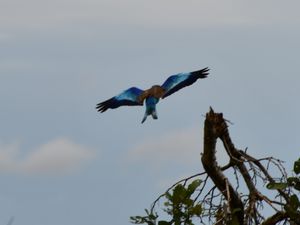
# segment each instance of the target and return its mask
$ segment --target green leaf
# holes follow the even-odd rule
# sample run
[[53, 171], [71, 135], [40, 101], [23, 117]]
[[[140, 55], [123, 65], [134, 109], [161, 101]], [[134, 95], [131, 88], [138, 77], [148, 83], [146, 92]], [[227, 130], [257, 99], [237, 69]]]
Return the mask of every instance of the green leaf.
[[155, 215], [151, 214], [149, 214], [149, 219], [151, 220], [155, 220], [157, 217]]
[[170, 202], [164, 202], [164, 206], [168, 207], [172, 205], [171, 204]]
[[239, 208], [235, 208], [232, 210], [232, 214], [234, 214], [241, 211], [241, 209]]
[[160, 221], [159, 220], [158, 225], [171, 225], [172, 223], [173, 222], [164, 221]]
[[166, 191], [165, 196], [168, 200], [172, 201], [172, 196], [168, 191], [167, 193]]
[[186, 190], [183, 185], [180, 184], [178, 185], [174, 188], [173, 195], [173, 201], [172, 201], [174, 205], [178, 205], [178, 204], [183, 202], [183, 201], [186, 197]]
[[295, 212], [300, 205], [300, 203], [298, 198], [295, 194], [291, 196], [290, 199], [290, 205], [291, 209], [295, 210]]
[[284, 189], [288, 187], [288, 184], [287, 183], [279, 182], [278, 183], [274, 182], [269, 182], [271, 183], [268, 183], [266, 187], [269, 189], [273, 190], [274, 189]]
[[294, 185], [298, 182], [300, 182], [300, 179], [297, 177], [289, 177], [288, 176], [287, 181], [290, 187], [291, 186], [296, 186]]
[[294, 187], [295, 189], [300, 191], [300, 179], [297, 177], [291, 177], [287, 178], [288, 185]]
[[183, 201], [183, 205], [184, 203], [188, 208], [193, 206], [194, 204], [194, 200], [190, 199], [191, 198], [187, 198]]
[[182, 184], [178, 184], [174, 189], [173, 193], [173, 197], [175, 195], [180, 195], [184, 193], [185, 193], [185, 189], [183, 185]]
[[191, 196], [200, 185], [202, 181], [198, 179], [196, 180], [195, 180], [190, 184], [189, 185], [187, 189], [188, 195]]
[[196, 216], [200, 216], [202, 213], [202, 205], [200, 204], [198, 204], [196, 205], [190, 209], [190, 215], [191, 213], [193, 217], [194, 214]]
[[297, 182], [295, 186], [294, 187], [296, 190], [300, 191], [300, 182]]
[[300, 173], [300, 157], [296, 162], [295, 160], [294, 167], [294, 171], [297, 175], [298, 174]]
[[236, 215], [234, 215], [232, 219], [231, 220], [230, 222], [229, 220], [229, 225], [240, 225], [239, 221]]

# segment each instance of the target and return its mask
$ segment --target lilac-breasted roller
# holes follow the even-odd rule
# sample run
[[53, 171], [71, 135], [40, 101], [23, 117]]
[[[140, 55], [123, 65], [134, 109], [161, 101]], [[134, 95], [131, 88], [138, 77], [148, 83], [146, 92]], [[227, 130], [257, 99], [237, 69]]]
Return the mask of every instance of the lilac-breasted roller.
[[160, 98], [164, 99], [166, 97], [181, 89], [194, 83], [200, 78], [206, 78], [209, 70], [206, 66], [206, 68], [193, 72], [181, 73], [168, 77], [166, 81], [161, 85], [155, 85], [150, 88], [146, 90], [142, 90], [136, 87], [132, 87], [113, 97], [107, 100], [97, 104], [96, 108], [99, 112], [104, 113], [108, 108], [114, 109], [124, 105], [131, 106], [142, 106], [145, 100], [146, 106], [146, 110], [143, 118], [142, 123], [146, 120], [148, 115], [152, 115], [153, 119], [157, 119], [156, 105], [159, 101]]

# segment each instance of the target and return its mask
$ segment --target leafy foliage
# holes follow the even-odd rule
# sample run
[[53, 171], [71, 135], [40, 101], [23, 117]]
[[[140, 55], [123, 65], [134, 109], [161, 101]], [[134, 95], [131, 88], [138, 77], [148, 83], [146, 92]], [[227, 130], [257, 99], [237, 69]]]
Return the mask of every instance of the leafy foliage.
[[[288, 177], [286, 181], [287, 182], [270, 182], [267, 186], [268, 189], [278, 189], [282, 190], [286, 189], [290, 187], [295, 189], [295, 190], [299, 192], [300, 190], [300, 177], [298, 176], [297, 176], [300, 172], [300, 157], [298, 160], [294, 162], [294, 167], [293, 169], [296, 175], [292, 177]], [[300, 203], [299, 199], [296, 194], [291, 194], [289, 197], [289, 201], [284, 205], [284, 209], [288, 215], [289, 219], [295, 223], [300, 225]]]
[[165, 196], [167, 200], [164, 204], [166, 207], [165, 211], [171, 216], [174, 218], [168, 223], [172, 224], [174, 222], [175, 225], [180, 225], [182, 221], [183, 222], [188, 225], [192, 225], [193, 224], [191, 219], [195, 216], [200, 216], [202, 211], [202, 208], [200, 204], [195, 203], [193, 199], [191, 199], [192, 194], [194, 193], [197, 187], [201, 184], [201, 180], [194, 180], [186, 189], [182, 184], [178, 184], [174, 189], [172, 194], [168, 192], [167, 192]]
[[202, 206], [193, 199], [192, 196], [200, 185], [202, 181], [200, 180], [195, 180], [186, 187], [182, 183], [175, 186], [171, 194], [168, 190], [164, 196], [166, 200], [164, 203], [164, 210], [167, 214], [171, 216], [172, 219], [169, 221], [162, 220], [160, 221], [156, 221], [157, 219], [158, 217], [156, 213], [151, 211], [145, 210], [147, 215], [143, 217], [140, 216], [130, 217], [132, 223], [137, 224], [141, 224], [156, 225], [156, 222], [159, 225], [181, 225], [179, 224], [193, 225], [192, 218], [195, 217], [200, 217], [202, 212]]
[[[145, 211], [147, 215], [142, 217], [143, 216], [140, 216], [130, 217], [131, 222], [135, 224], [141, 224], [156, 225], [156, 220], [158, 217], [158, 215], [148, 211], [146, 208]], [[163, 224], [158, 224], [161, 225], [165, 225]]]
[[[289, 216], [290, 220], [296, 223], [296, 224], [300, 224], [300, 203], [299, 199], [296, 194], [294, 194], [290, 196], [289, 201], [284, 207]], [[300, 177], [298, 176], [293, 176], [295, 177], [291, 177], [287, 178], [287, 184], [297, 190], [299, 195], [300, 187]], [[294, 168], [293, 168], [296, 175], [299, 175], [300, 171], [300, 157], [294, 164]]]
[[276, 189], [281, 190], [285, 189], [289, 187], [291, 187], [298, 191], [300, 191], [300, 176], [297, 176], [300, 172], [300, 157], [298, 160], [294, 162], [294, 167], [293, 169], [296, 176], [289, 177], [287, 178], [286, 182], [271, 182], [267, 184], [267, 188], [270, 189]]
[[267, 184], [267, 188], [273, 190], [275, 189], [280, 190], [284, 189], [288, 187], [288, 184], [284, 182], [271, 182]]
[[290, 196], [289, 201], [290, 199], [289, 203], [284, 206], [284, 208], [288, 215], [291, 221], [295, 222], [296, 224], [300, 224], [300, 210], [299, 212], [300, 203], [298, 198], [297, 195], [293, 194], [295, 195]]
[[[205, 210], [202, 205], [203, 199], [197, 201], [199, 195], [196, 195], [196, 191], [200, 189], [201, 184], [203, 183], [201, 179], [197, 179], [186, 185], [187, 180], [183, 183], [179, 182], [171, 188], [164, 194], [162, 196], [165, 200], [163, 210], [166, 214], [170, 216], [170, 220], [158, 220], [158, 214], [154, 210], [153, 206], [150, 211], [145, 208], [146, 216], [140, 216], [130, 217], [132, 223], [136, 224], [159, 225], [194, 225], [193, 220], [195, 218], [200, 218], [204, 216]], [[270, 182], [266, 185], [267, 189], [284, 191], [285, 193], [289, 193], [287, 202], [283, 203], [282, 209], [286, 214], [286, 220], [291, 222], [291, 224], [300, 224], [300, 201], [299, 197], [300, 185], [300, 157], [294, 164], [294, 176], [287, 177], [284, 182], [282, 179], [280, 182]], [[238, 222], [230, 219], [231, 216], [228, 213], [228, 206], [223, 202], [218, 208], [214, 214], [217, 224], [238, 224]]]
[[295, 160], [294, 167], [294, 171], [297, 175], [298, 174], [300, 173], [300, 157], [296, 162]]

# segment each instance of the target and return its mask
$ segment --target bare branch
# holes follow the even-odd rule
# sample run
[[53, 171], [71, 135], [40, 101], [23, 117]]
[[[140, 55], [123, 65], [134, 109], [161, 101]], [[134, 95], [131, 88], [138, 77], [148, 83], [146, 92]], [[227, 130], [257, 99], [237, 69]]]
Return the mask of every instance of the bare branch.
[[224, 124], [227, 126], [222, 114], [214, 113], [211, 107], [210, 110], [206, 115], [205, 123], [204, 128], [204, 148], [202, 158], [201, 158], [203, 166], [208, 175], [212, 180], [220, 192], [222, 193], [229, 204], [230, 210], [233, 214], [233, 219], [235, 219], [240, 223], [238, 224], [243, 224], [244, 216], [244, 208], [243, 204], [239, 195], [232, 186], [227, 179], [218, 165], [215, 154], [216, 154], [216, 145], [217, 139], [223, 132], [224, 128]]
[[283, 220], [287, 219], [288, 216], [286, 212], [281, 211], [279, 212], [278, 212], [272, 216], [266, 219], [261, 225], [274, 225], [278, 223]]

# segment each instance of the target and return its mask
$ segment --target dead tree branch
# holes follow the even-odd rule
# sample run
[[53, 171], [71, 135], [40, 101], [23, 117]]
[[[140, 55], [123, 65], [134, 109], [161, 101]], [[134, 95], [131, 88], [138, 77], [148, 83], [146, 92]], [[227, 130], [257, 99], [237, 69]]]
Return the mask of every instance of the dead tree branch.
[[201, 158], [203, 166], [208, 175], [212, 180], [216, 186], [223, 195], [227, 201], [229, 206], [229, 209], [232, 214], [232, 220], [238, 221], [239, 224], [243, 224], [244, 218], [244, 208], [243, 203], [239, 195], [232, 186], [227, 179], [218, 165], [215, 154], [216, 154], [216, 145], [217, 139], [223, 135], [224, 129], [224, 123], [226, 124], [222, 114], [215, 114], [211, 108], [209, 113], [207, 113], [204, 128], [204, 148], [202, 158]]
[[[240, 150], [235, 147], [230, 137], [227, 124], [228, 120], [224, 119], [222, 113], [215, 113], [211, 107], [210, 110], [206, 115], [204, 126], [204, 146], [201, 160], [205, 171], [180, 180], [171, 186], [152, 203], [150, 211], [151, 218], [156, 218], [157, 214], [155, 209], [161, 199], [166, 197], [173, 190], [180, 185], [184, 187], [193, 180], [197, 178], [202, 181], [197, 190], [193, 196], [193, 203], [201, 204], [202, 213], [199, 217], [201, 224], [208, 224], [223, 225], [231, 224], [248, 225], [253, 224], [272, 225], [285, 223], [289, 218], [286, 207], [290, 202], [290, 189], [280, 188], [274, 188], [275, 194], [275, 198], [262, 194], [266, 192], [259, 188], [259, 185], [264, 186], [277, 181], [283, 182], [287, 182], [287, 174], [281, 161], [272, 157], [257, 159], [250, 155], [245, 151]], [[224, 146], [225, 152], [229, 157], [229, 163], [222, 167], [219, 166], [216, 156], [216, 146], [217, 140], [220, 140]], [[274, 211], [267, 219], [261, 211], [266, 205]], [[233, 169], [233, 180], [229, 175], [224, 171]], [[271, 175], [270, 171], [276, 172], [276, 177]], [[269, 168], [275, 167], [275, 171]], [[146, 217], [137, 217], [140, 218], [148, 218]]]

